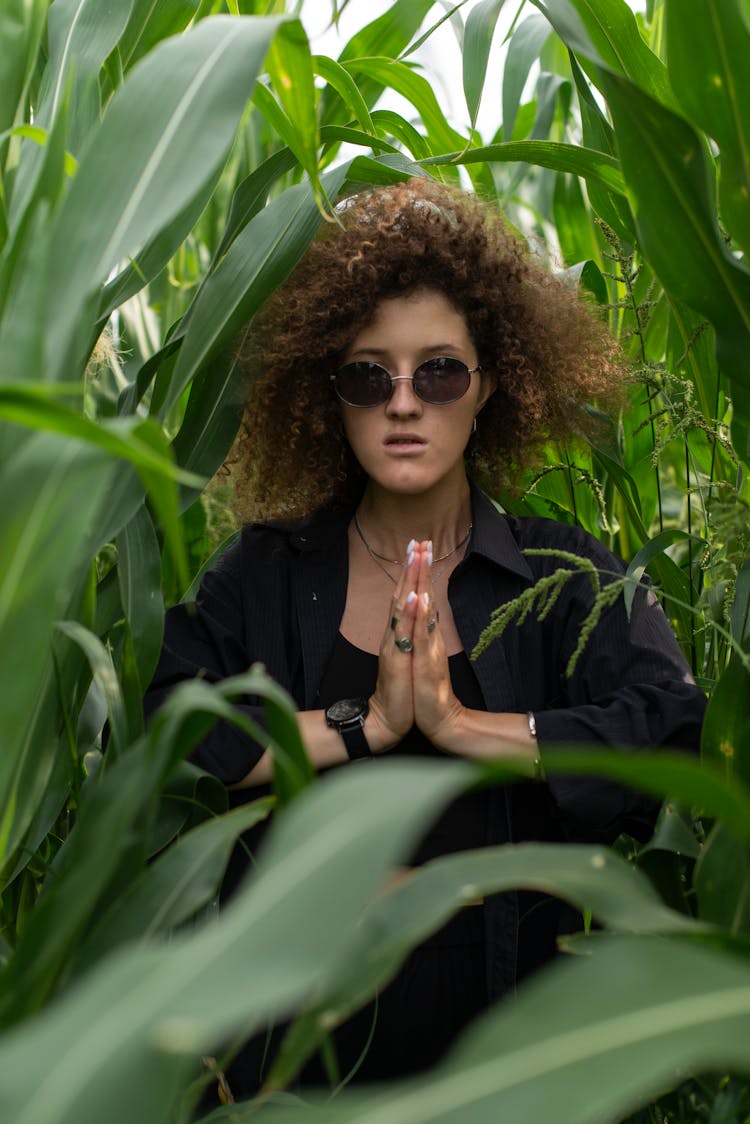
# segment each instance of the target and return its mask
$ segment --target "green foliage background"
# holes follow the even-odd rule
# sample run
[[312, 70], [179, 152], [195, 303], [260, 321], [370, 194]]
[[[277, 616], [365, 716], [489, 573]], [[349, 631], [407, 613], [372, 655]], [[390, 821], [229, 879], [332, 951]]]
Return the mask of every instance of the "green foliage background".
[[[449, 1121], [554, 1120], [747, 1120], [750, 1061], [750, 581], [747, 468], [750, 461], [750, 85], [750, 6], [746, 0], [652, 0], [638, 16], [621, 0], [535, 0], [516, 4], [503, 69], [493, 37], [503, 0], [465, 5], [399, 0], [347, 42], [337, 59], [311, 53], [301, 4], [253, 0], [0, 0], [0, 871], [0, 1116], [17, 1124], [196, 1120], [204, 1055], [221, 1055], [268, 1021], [299, 1011], [267, 1090], [283, 1089], [328, 1030], [390, 977], [410, 948], [477, 892], [532, 886], [567, 897], [605, 930], [571, 942], [572, 956], [473, 1025], [435, 1074], [374, 1092], [341, 1093], [324, 1105], [275, 1104], [275, 1120]], [[187, 683], [144, 732], [140, 700], [160, 651], [164, 605], [181, 598], [230, 527], [222, 481], [205, 488], [231, 448], [241, 402], [233, 343], [301, 254], [341, 190], [432, 174], [483, 192], [598, 305], [637, 368], [630, 408], [596, 445], [549, 449], [544, 471], [498, 499], [510, 508], [579, 523], [630, 562], [625, 597], [648, 569], [696, 675], [711, 695], [700, 764], [663, 753], [623, 757], [586, 750], [555, 754], [554, 769], [611, 774], [667, 800], [654, 840], [638, 853], [525, 845], [441, 858], [386, 896], [374, 892], [432, 813], [478, 774], [465, 763], [384, 763], [375, 775], [344, 774], [313, 786], [288, 699], [258, 668], [217, 688]], [[271, 808], [267, 799], [229, 813], [224, 789], [184, 761], [211, 721], [237, 718], [230, 698], [249, 689], [266, 698], [276, 757], [276, 820], [268, 849], [233, 908], [216, 917], [216, 891], [234, 839]], [[445, 20], [462, 46], [465, 110], [449, 120], [413, 52]], [[501, 100], [503, 127], [486, 138], [477, 129], [481, 96]], [[390, 110], [382, 92], [398, 91], [408, 110]], [[511, 765], [484, 770], [499, 782], [513, 778]], [[112, 733], [105, 757], [99, 742], [105, 717]]]

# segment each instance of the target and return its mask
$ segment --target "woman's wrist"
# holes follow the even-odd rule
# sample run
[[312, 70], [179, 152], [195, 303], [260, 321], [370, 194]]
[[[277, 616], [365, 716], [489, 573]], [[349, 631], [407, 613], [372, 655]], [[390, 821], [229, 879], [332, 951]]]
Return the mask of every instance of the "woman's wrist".
[[404, 735], [392, 729], [385, 720], [375, 694], [369, 700], [369, 710], [364, 725], [363, 730], [372, 754], [377, 755], [384, 753], [391, 749], [401, 741]]
[[466, 744], [471, 735], [469, 716], [470, 711], [455, 698], [454, 704], [438, 727], [431, 732], [423, 731], [433, 745], [444, 752], [455, 755], [466, 755], [461, 747]]
[[474, 760], [499, 760], [506, 758], [528, 761], [530, 775], [540, 778], [544, 776], [537, 739], [532, 733], [528, 713], [493, 713], [460, 707], [453, 716], [451, 722], [440, 729], [430, 740], [444, 752]]

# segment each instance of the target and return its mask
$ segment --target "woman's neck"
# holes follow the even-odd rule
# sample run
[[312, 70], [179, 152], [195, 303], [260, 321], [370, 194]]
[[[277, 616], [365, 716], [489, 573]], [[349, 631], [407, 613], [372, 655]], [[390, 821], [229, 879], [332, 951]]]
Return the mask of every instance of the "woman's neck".
[[386, 491], [369, 481], [357, 510], [360, 526], [370, 547], [379, 553], [398, 561], [404, 556], [409, 540], [432, 540], [434, 556], [438, 557], [452, 550], [466, 535], [471, 522], [471, 503], [468, 482], [465, 476], [457, 487], [454, 483], [449, 489], [437, 489], [427, 494], [405, 495]]

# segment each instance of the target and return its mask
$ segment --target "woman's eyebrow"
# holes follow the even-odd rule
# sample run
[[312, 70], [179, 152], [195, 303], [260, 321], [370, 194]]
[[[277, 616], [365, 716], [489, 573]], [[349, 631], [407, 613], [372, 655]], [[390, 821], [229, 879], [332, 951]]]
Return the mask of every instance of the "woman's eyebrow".
[[[442, 350], [451, 351], [459, 351], [463, 350], [459, 344], [444, 341], [431, 344], [425, 345], [417, 349], [418, 353], [428, 354], [438, 352]], [[391, 353], [389, 348], [375, 347], [364, 345], [350, 353], [354, 355], [367, 354], [381, 356], [387, 356]]]

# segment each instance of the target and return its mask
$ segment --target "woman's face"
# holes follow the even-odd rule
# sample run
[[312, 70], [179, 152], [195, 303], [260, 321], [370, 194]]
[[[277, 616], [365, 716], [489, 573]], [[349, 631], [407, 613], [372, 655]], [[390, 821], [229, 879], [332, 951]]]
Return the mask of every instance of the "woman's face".
[[[489, 381], [474, 372], [467, 392], [455, 402], [438, 406], [423, 401], [415, 394], [411, 381], [395, 381], [390, 398], [384, 404], [364, 408], [341, 404], [345, 433], [356, 458], [371, 480], [387, 491], [408, 495], [425, 493], [439, 484], [462, 480], [465, 474], [463, 455], [476, 416], [490, 393]], [[434, 357], [454, 357], [473, 370], [479, 362], [464, 316], [437, 290], [423, 289], [409, 295], [385, 299], [379, 303], [369, 324], [358, 333], [342, 357], [342, 365], [356, 360], [373, 361], [384, 367], [392, 377], [411, 376], [420, 364]]]

